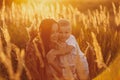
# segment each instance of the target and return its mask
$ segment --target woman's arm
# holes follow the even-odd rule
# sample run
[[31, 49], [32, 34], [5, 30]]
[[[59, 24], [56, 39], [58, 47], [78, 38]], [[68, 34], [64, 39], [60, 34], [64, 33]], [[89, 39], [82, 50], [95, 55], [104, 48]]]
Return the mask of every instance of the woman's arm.
[[46, 57], [47, 57], [47, 60], [48, 62], [53, 68], [57, 73], [57, 74], [60, 78], [62, 75], [62, 69], [55, 60], [56, 56], [56, 54], [58, 51], [52, 49], [52, 50], [49, 51]]

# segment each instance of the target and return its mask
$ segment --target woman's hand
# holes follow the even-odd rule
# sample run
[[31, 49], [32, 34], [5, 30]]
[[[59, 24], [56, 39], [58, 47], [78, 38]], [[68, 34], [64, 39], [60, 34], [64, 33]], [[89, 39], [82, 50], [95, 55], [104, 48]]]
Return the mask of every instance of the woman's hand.
[[53, 49], [49, 51], [46, 56], [48, 63], [50, 64], [54, 63], [54, 61], [56, 57], [55, 50], [54, 51]]
[[48, 62], [53, 68], [57, 73], [57, 76], [62, 77], [62, 68], [57, 64], [60, 64], [55, 61], [55, 60], [57, 56], [56, 57], [57, 52], [58, 51], [53, 49], [49, 51], [46, 56]]

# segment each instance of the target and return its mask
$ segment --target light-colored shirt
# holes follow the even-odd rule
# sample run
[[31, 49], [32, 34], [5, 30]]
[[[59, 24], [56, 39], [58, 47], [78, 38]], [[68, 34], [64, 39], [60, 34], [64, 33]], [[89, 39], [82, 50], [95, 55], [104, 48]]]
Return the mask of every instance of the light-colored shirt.
[[[60, 61], [62, 65], [65, 64], [65, 60], [66, 60], [69, 66], [70, 67], [71, 67], [75, 68], [76, 64], [75, 61], [76, 59], [75, 58], [77, 55], [78, 54], [80, 59], [79, 59], [81, 63], [82, 61], [82, 66], [83, 66], [85, 70], [86, 68], [86, 73], [90, 74], [89, 73], [88, 64], [85, 56], [83, 52], [82, 54], [82, 51], [81, 51], [76, 39], [75, 38], [73, 35], [69, 35], [71, 36], [66, 40], [67, 45], [73, 46], [74, 47], [71, 52], [72, 53], [67, 54], [63, 56], [60, 56]], [[63, 76], [67, 76], [67, 73], [65, 69], [63, 69]], [[75, 72], [74, 68], [73, 70], [73, 74]]]
[[81, 57], [85, 57], [81, 50], [80, 49], [80, 48], [74, 36], [73, 35], [69, 35], [71, 36], [66, 40], [67, 45], [73, 46], [73, 48], [71, 52], [70, 53], [60, 57], [61, 64], [62, 63], [64, 63], [65, 58], [69, 64], [69, 66], [74, 66], [75, 65], [74, 60], [74, 59], [77, 54]]

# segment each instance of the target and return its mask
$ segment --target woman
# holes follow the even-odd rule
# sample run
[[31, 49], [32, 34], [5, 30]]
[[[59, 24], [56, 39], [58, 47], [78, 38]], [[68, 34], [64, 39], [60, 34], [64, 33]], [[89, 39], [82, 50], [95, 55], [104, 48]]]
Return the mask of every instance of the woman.
[[[40, 25], [40, 30], [41, 38], [43, 42], [43, 44], [45, 51], [44, 49], [45, 53], [45, 58], [46, 56], [49, 52], [52, 52], [52, 55], [49, 55], [49, 59], [50, 57], [49, 61], [46, 61], [45, 60], [46, 65], [45, 63], [46, 71], [48, 76], [46, 76], [50, 79], [48, 80], [53, 80], [53, 79], [55, 75], [58, 76], [62, 76], [62, 72], [61, 71], [62, 69], [58, 66], [58, 62], [57, 61], [55, 65], [53, 62], [56, 56], [54, 54], [58, 53], [58, 50], [55, 48], [57, 48], [56, 43], [58, 39], [58, 25], [56, 21], [52, 19], [46, 19], [42, 21]], [[49, 62], [49, 65], [48, 63]]]
[[[61, 70], [58, 66], [53, 64], [49, 65], [47, 60], [46, 59], [46, 55], [50, 50], [51, 52], [52, 48], [55, 48], [54, 44], [55, 40], [56, 42], [58, 38], [58, 25], [56, 21], [52, 19], [45, 19], [41, 22], [40, 27], [40, 35], [36, 36], [38, 35], [34, 33], [37, 31], [32, 30], [30, 33], [30, 39], [28, 43], [26, 48], [25, 63], [28, 70], [32, 79], [33, 80], [53, 80], [54, 73], [55, 72], [56, 72], [55, 75], [56, 74], [60, 75], [58, 74], [62, 71]], [[53, 56], [49, 56], [52, 58], [50, 59], [54, 59]], [[52, 60], [50, 61], [52, 62]], [[53, 74], [51, 74], [52, 72]], [[54, 68], [51, 68], [52, 67]], [[56, 70], [53, 70], [54, 69]]]

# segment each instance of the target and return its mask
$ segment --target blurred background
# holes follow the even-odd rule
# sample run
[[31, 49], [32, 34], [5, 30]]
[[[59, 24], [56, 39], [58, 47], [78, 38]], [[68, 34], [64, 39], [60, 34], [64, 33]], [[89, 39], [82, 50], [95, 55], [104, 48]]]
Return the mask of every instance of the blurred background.
[[[89, 64], [90, 74], [91, 79], [98, 80], [119, 80], [120, 78], [120, 70], [119, 68], [120, 64], [119, 59], [120, 61], [120, 0], [0, 0], [0, 24], [1, 32], [3, 32], [3, 36], [8, 36], [4, 38], [6, 39], [4, 40], [8, 40], [9, 37], [10, 42], [15, 44], [16, 45], [21, 49], [25, 49], [27, 43], [29, 39], [29, 35], [27, 29], [31, 27], [34, 27], [37, 31], [41, 21], [45, 18], [52, 18], [56, 20], [57, 21], [62, 18], [68, 19], [72, 24], [73, 32], [78, 42], [81, 49], [85, 54], [87, 58]], [[4, 32], [5, 30], [2, 31], [2, 27], [3, 28], [7, 29], [8, 32]], [[0, 71], [2, 71], [2, 68], [0, 68]], [[4, 74], [2, 73], [0, 73], [0, 74]], [[7, 33], [9, 34], [4, 34]]]

